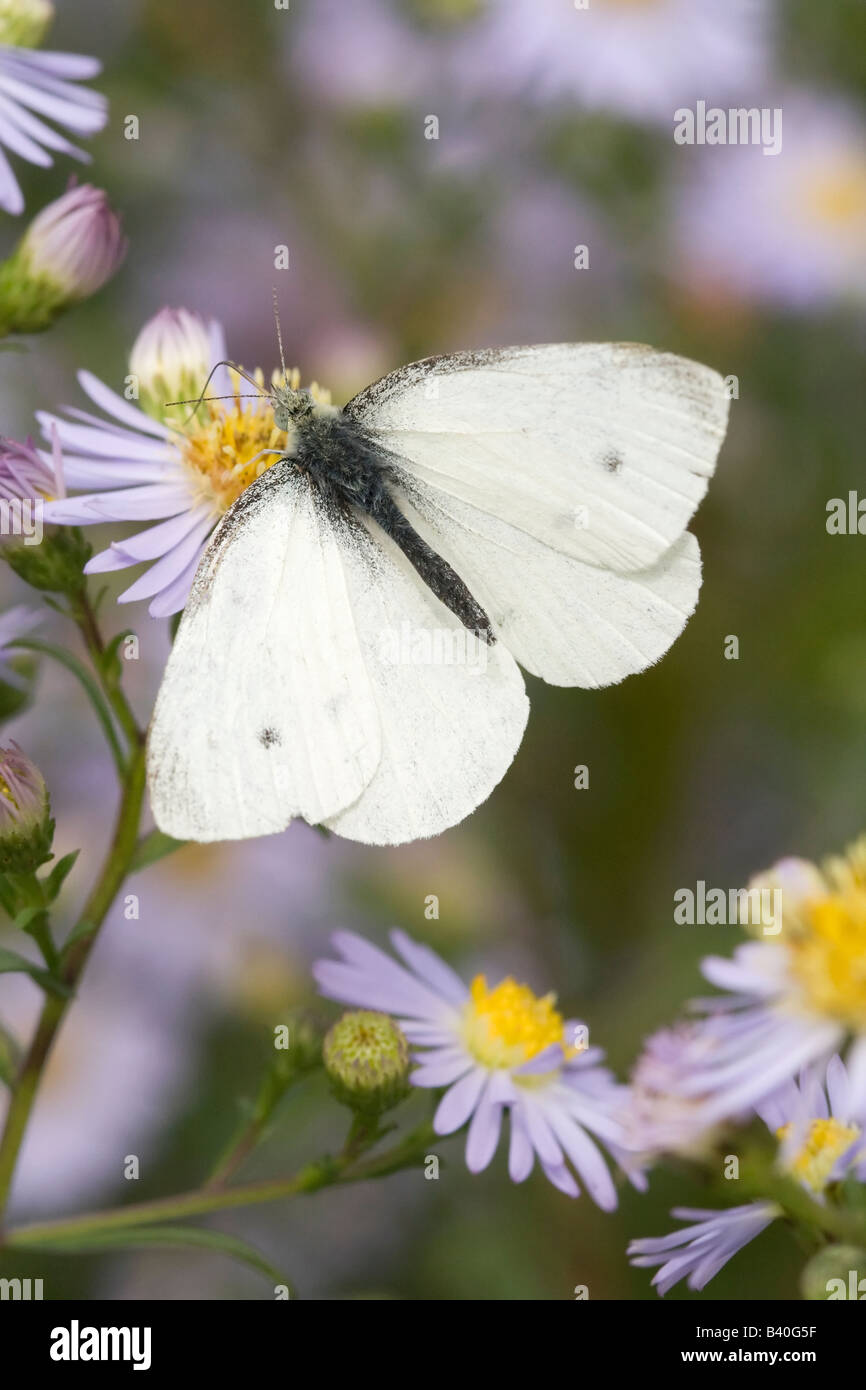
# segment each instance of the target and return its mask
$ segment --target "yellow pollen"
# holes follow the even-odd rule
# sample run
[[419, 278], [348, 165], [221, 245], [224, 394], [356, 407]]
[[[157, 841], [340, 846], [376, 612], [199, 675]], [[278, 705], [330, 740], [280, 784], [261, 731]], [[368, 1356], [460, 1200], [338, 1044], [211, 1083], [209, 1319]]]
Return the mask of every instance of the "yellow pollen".
[[[791, 1173], [804, 1182], [815, 1192], [820, 1192], [826, 1187], [837, 1161], [843, 1156], [861, 1132], [858, 1126], [845, 1126], [832, 1117], [828, 1119], [815, 1119], [811, 1121], [805, 1141], [797, 1154], [786, 1165]], [[789, 1123], [777, 1130], [777, 1137], [781, 1140], [786, 1139], [792, 1130]]]
[[[508, 977], [492, 989], [488, 988], [485, 976], [474, 977], [470, 987], [470, 998], [464, 1011], [464, 1038], [470, 1050], [483, 1065], [492, 1068], [510, 1068], [518, 1066], [534, 1057], [552, 1043], [563, 1042], [563, 1019], [555, 1008], [556, 996], [552, 993], [539, 998], [527, 987]], [[576, 1048], [565, 1048], [567, 1055], [574, 1055]]]
[[[244, 393], [253, 391], [250, 385], [236, 373], [231, 373], [233, 387], [236, 393], [233, 399], [204, 401], [188, 424], [182, 428], [181, 446], [186, 463], [195, 477], [204, 500], [213, 501], [220, 514], [228, 510], [237, 497], [280, 458], [293, 453], [295, 432], [279, 430], [275, 424], [272, 403], [263, 395], [260, 400], [245, 398]], [[330, 406], [330, 393], [313, 383], [309, 389], [317, 405]], [[300, 377], [296, 368], [287, 377], [292, 390], [299, 389]], [[261, 370], [257, 369], [253, 375], [263, 392], [267, 390]], [[281, 377], [274, 373], [272, 383], [281, 382]], [[275, 449], [277, 453], [262, 453]]]
[[812, 1006], [856, 1031], [866, 1029], [866, 889], [852, 884], [843, 891], [809, 902], [803, 910], [798, 928], [788, 939], [794, 969]]

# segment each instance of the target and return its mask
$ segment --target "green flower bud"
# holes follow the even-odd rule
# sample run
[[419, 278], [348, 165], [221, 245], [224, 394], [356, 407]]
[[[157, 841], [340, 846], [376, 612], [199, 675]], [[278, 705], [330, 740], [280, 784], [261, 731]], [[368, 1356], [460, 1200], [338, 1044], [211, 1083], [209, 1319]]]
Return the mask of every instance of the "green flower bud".
[[54, 7], [50, 0], [0, 0], [0, 44], [12, 46], [35, 47], [41, 42], [54, 17]]
[[[840, 1299], [859, 1299], [861, 1293], [866, 1294], [866, 1250], [852, 1245], [835, 1244], [824, 1247], [808, 1261], [800, 1276], [800, 1284], [804, 1298], [810, 1301], [824, 1301]], [[858, 1288], [862, 1279], [863, 1283], [862, 1289]]]
[[0, 334], [41, 332], [49, 327], [57, 316], [72, 305], [91, 296], [116, 272], [128, 249], [119, 221], [103, 192], [88, 184], [74, 187], [39, 212], [9, 259], [0, 266]]
[[12, 741], [7, 749], [0, 748], [0, 872], [31, 874], [50, 857], [54, 826], [51, 819], [47, 787], [38, 769]]
[[408, 1093], [409, 1053], [407, 1040], [396, 1023], [385, 1014], [371, 1011], [353, 1011], [344, 1014], [326, 1035], [323, 1047], [323, 1060], [335, 1095], [338, 1100], [364, 1116], [375, 1117], [398, 1104]]

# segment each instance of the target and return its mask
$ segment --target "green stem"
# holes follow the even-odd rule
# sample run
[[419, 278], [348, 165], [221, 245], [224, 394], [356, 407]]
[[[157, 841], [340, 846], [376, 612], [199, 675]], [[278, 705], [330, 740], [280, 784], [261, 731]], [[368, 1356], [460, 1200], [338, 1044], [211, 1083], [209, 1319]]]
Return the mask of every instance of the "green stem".
[[72, 614], [79, 628], [94, 666], [99, 676], [102, 689], [113, 711], [131, 746], [135, 747], [143, 738], [135, 717], [121, 688], [115, 681], [108, 679], [105, 667], [105, 645], [88, 595], [85, 590], [75, 601]]
[[[111, 846], [101, 873], [85, 905], [78, 925], [73, 931], [73, 944], [64, 954], [60, 978], [73, 992], [78, 983], [99, 930], [125, 877], [136, 846], [145, 782], [144, 746], [139, 742], [128, 767]], [[64, 998], [51, 996], [46, 999], [32, 1043], [22, 1062], [8, 1111], [0, 1146], [0, 1219], [5, 1208], [22, 1142], [48, 1058], [71, 1001], [71, 996]]]
[[336, 1158], [323, 1158], [307, 1165], [293, 1176], [218, 1190], [205, 1189], [121, 1207], [110, 1211], [91, 1213], [60, 1221], [33, 1224], [8, 1231], [3, 1242], [4, 1248], [28, 1248], [87, 1237], [100, 1232], [131, 1229], [143, 1225], [204, 1215], [223, 1210], [261, 1204], [316, 1191], [331, 1185], [353, 1183], [389, 1174], [414, 1162], [425, 1153], [434, 1136], [430, 1121], [426, 1121], [390, 1150], [361, 1164], [354, 1165], [352, 1156], [345, 1153]]

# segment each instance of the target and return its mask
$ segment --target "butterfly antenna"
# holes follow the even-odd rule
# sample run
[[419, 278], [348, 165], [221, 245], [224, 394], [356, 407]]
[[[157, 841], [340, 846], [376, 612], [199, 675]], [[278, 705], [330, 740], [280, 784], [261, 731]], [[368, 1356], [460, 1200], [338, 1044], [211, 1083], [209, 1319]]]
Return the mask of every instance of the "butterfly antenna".
[[285, 362], [283, 345], [278, 307], [278, 300], [276, 287], [272, 287], [274, 316], [279, 350], [280, 359], [283, 375], [283, 380], [284, 388], [288, 386], [287, 374]]
[[[202, 402], [207, 399], [231, 399], [238, 393], [232, 393], [232, 396], [212, 397], [205, 396], [208, 384], [218, 369], [223, 366], [227, 366], [235, 371], [256, 388], [257, 394], [261, 396], [267, 396], [271, 394], [260, 387], [259, 383], [239, 366], [229, 360], [222, 360], [214, 364], [205, 382], [200, 395], [195, 401], [194, 408], [182, 423], [185, 427], [193, 417]], [[174, 405], [193, 403], [189, 401], [166, 402], [164, 408]]]

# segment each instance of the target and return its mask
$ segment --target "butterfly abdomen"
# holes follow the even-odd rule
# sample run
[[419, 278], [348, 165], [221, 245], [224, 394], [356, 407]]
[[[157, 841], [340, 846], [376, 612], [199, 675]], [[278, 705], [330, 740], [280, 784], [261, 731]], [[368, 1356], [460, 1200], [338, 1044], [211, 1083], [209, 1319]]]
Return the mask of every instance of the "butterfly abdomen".
[[450, 610], [467, 629], [477, 634], [490, 645], [495, 641], [489, 617], [453, 568], [421, 537], [401, 510], [390, 489], [392, 465], [387, 454], [352, 422], [341, 415], [309, 417], [300, 429], [294, 460], [308, 475], [320, 493], [325, 504], [344, 512], [359, 511], [373, 519], [391, 538], [410, 562], [424, 583]]

